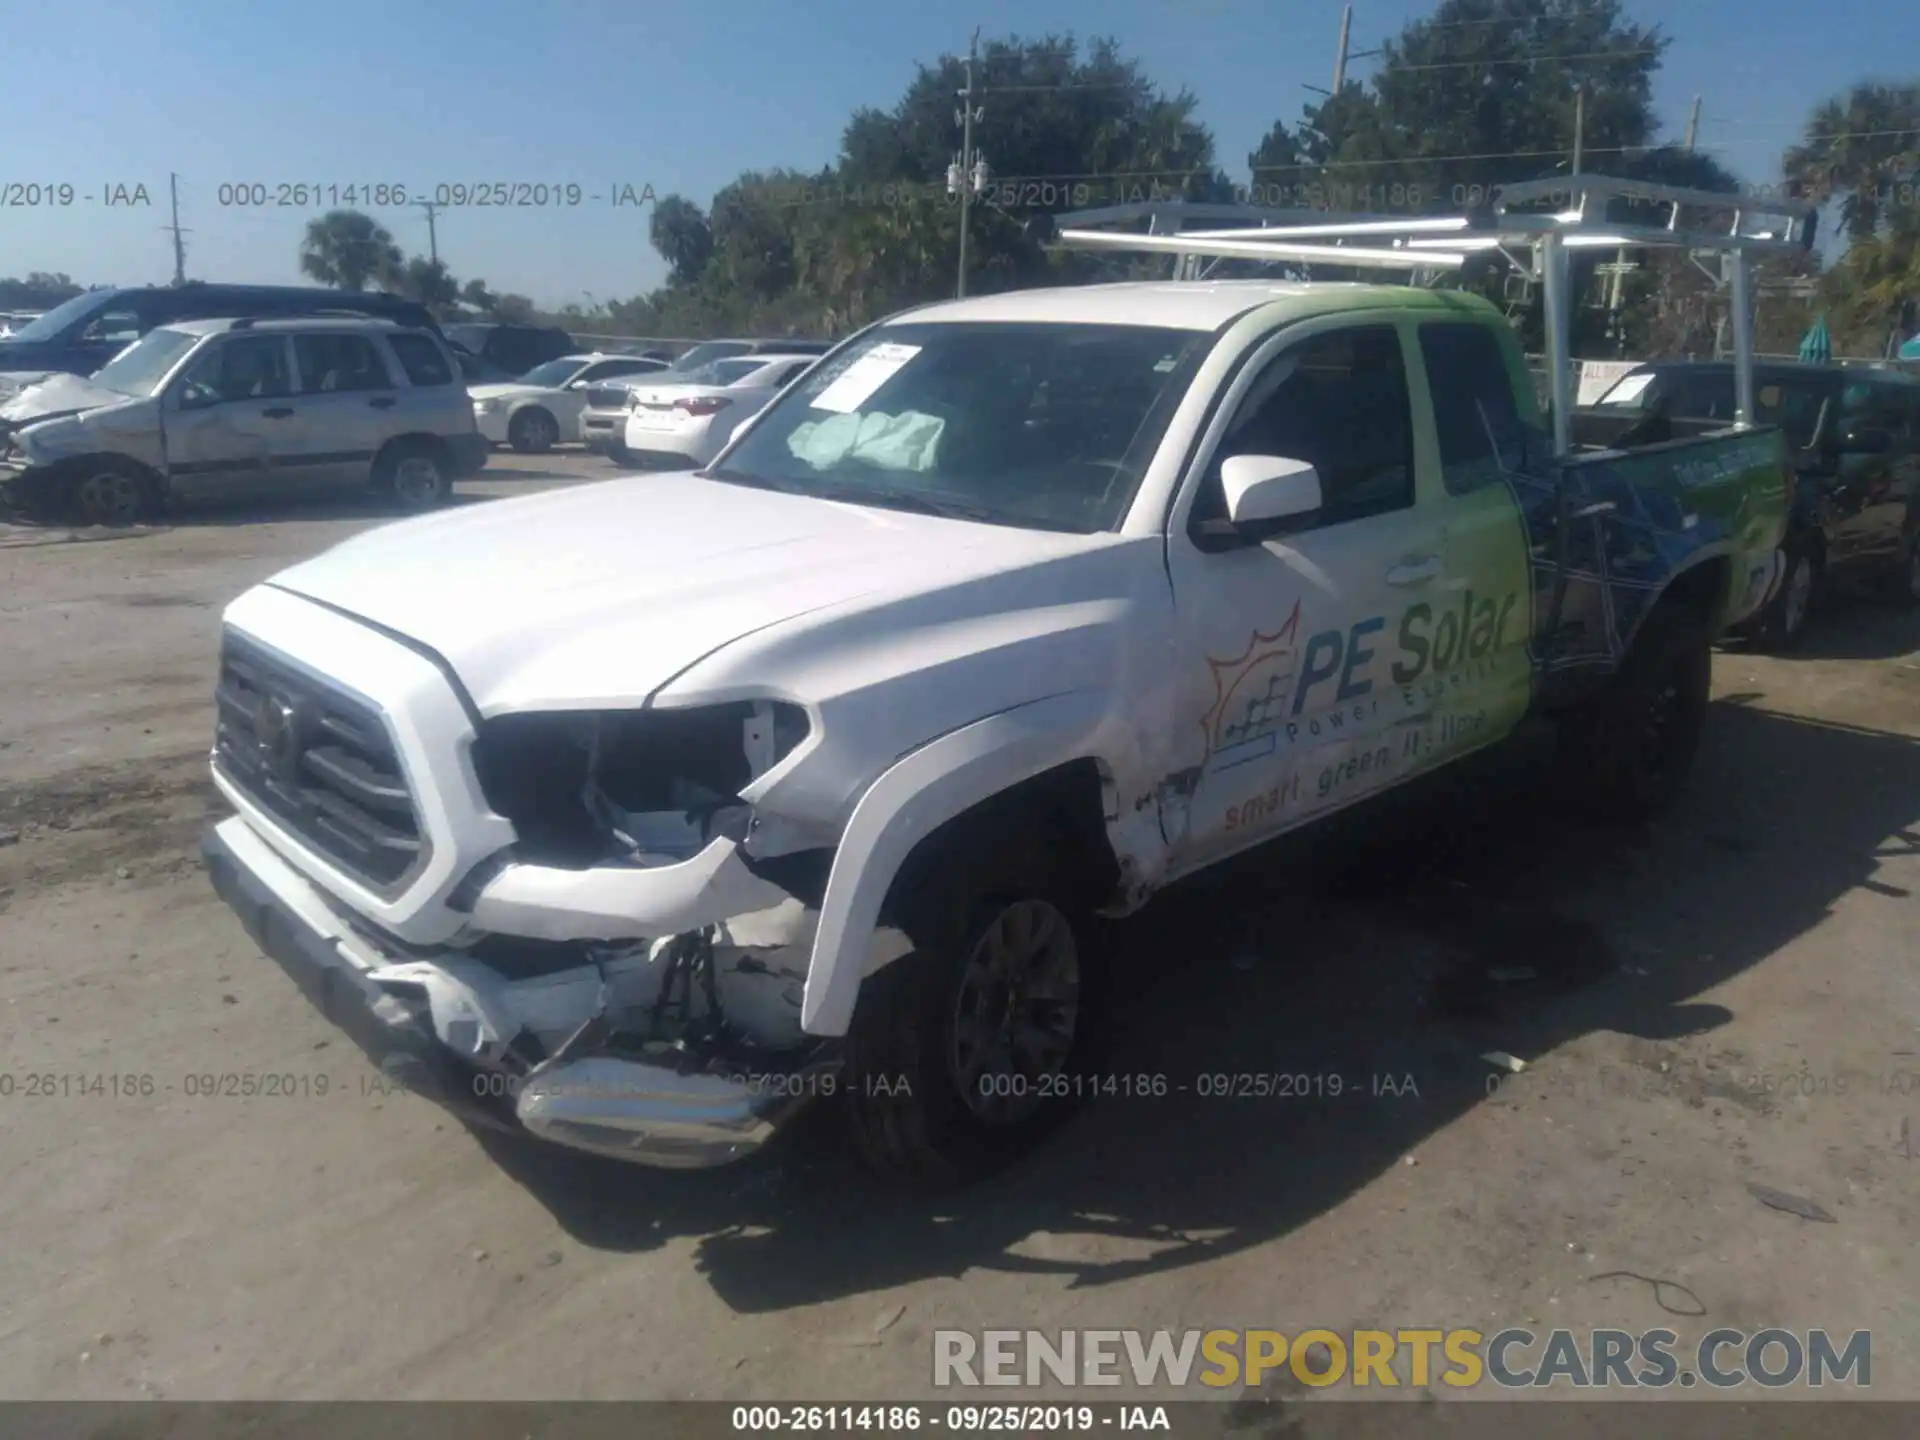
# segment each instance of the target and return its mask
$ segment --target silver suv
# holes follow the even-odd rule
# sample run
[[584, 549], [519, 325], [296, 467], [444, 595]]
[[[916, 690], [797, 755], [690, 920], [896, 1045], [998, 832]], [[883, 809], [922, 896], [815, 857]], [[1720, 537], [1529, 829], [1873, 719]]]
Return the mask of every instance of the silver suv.
[[90, 377], [59, 375], [23, 391], [0, 410], [0, 490], [10, 507], [30, 514], [57, 514], [89, 524], [123, 525], [152, 517], [173, 502], [225, 498], [249, 492], [341, 491], [371, 486], [406, 511], [426, 510], [446, 500], [455, 479], [481, 470], [489, 452], [453, 357], [438, 336], [388, 321], [349, 319], [222, 319], [182, 322], [152, 330]]

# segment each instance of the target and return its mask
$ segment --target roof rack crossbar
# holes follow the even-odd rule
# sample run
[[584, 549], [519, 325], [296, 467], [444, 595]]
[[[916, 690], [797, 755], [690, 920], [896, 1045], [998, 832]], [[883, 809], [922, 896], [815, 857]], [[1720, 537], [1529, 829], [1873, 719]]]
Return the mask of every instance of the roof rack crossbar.
[[[1271, 210], [1258, 207], [1154, 201], [1068, 213], [1056, 217], [1063, 248], [1222, 255], [1238, 258], [1329, 259], [1333, 257], [1288, 255], [1279, 249], [1310, 241], [1336, 246], [1354, 240], [1392, 247], [1480, 250], [1537, 245], [1550, 234], [1572, 247], [1655, 247], [1710, 251], [1796, 252], [1811, 248], [1815, 226], [1813, 207], [1802, 204], [1583, 174], [1500, 187], [1490, 207], [1461, 214], [1393, 215]], [[1606, 221], [1607, 202], [1618, 199], [1668, 207], [1657, 223]], [[1095, 230], [1090, 227], [1142, 219], [1151, 222], [1151, 236]], [[1340, 262], [1376, 268], [1407, 268], [1407, 264], [1364, 259], [1357, 253]], [[1257, 254], [1245, 249], [1211, 250], [1195, 241], [1264, 247]], [[1228, 228], [1204, 228], [1204, 222], [1238, 221]], [[1559, 207], [1552, 210], [1525, 209], [1544, 203]]]
[[[1532, 275], [1543, 283], [1554, 453], [1571, 454], [1571, 251], [1580, 248], [1666, 248], [1719, 254], [1733, 318], [1737, 427], [1753, 425], [1751, 263], [1755, 253], [1804, 253], [1812, 248], [1817, 214], [1811, 205], [1580, 173], [1496, 188], [1491, 205], [1462, 214], [1385, 216], [1268, 210], [1252, 207], [1153, 201], [1059, 215], [1057, 241], [1061, 249], [1175, 255], [1178, 278], [1198, 276], [1202, 256], [1429, 273], [1462, 266], [1476, 252], [1529, 252]], [[1658, 223], [1608, 222], [1609, 201], [1622, 200], [1669, 207]], [[1152, 234], [1116, 233], [1091, 226], [1148, 219]], [[1224, 221], [1235, 222], [1234, 228], [1186, 228]]]

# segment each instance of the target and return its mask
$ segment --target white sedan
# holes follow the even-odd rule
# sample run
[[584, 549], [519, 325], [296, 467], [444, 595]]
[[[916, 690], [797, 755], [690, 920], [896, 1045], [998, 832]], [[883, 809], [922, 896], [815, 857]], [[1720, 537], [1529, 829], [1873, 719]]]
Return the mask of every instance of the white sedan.
[[628, 383], [634, 395], [624, 428], [625, 461], [651, 467], [697, 468], [712, 460], [737, 428], [819, 361], [819, 356], [768, 353], [718, 360], [690, 372], [675, 372], [671, 383]]
[[666, 370], [666, 360], [649, 357], [595, 353], [562, 357], [540, 365], [511, 381], [469, 386], [477, 429], [493, 444], [508, 444], [516, 451], [541, 453], [562, 442], [576, 442], [581, 439], [580, 416], [586, 405], [586, 390], [594, 383]]

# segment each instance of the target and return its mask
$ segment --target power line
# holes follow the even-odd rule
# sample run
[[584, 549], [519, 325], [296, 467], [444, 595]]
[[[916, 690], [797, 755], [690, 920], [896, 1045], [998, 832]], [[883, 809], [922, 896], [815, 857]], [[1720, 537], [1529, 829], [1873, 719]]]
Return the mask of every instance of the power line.
[[1462, 61], [1434, 62], [1415, 65], [1395, 63], [1384, 73], [1391, 74], [1420, 72], [1449, 69], [1489, 67], [1501, 65], [1530, 65], [1544, 61], [1559, 62], [1599, 59], [1625, 59], [1659, 54], [1660, 47], [1645, 47], [1636, 49], [1577, 52], [1569, 54], [1547, 51], [1538, 54], [1510, 57], [1494, 57]]

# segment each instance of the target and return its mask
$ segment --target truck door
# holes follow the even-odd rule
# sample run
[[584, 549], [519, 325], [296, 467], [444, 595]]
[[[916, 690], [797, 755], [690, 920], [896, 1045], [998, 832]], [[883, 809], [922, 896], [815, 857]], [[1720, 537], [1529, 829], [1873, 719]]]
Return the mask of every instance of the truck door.
[[[1554, 573], [1543, 564], [1537, 578], [1526, 516], [1529, 508], [1542, 517], [1552, 513], [1557, 497], [1551, 473], [1525, 474], [1528, 459], [1545, 460], [1546, 437], [1520, 409], [1525, 377], [1515, 374], [1497, 332], [1488, 323], [1452, 319], [1419, 325], [1419, 350], [1434, 428], [1434, 455], [1439, 474], [1448, 588], [1474, 592], [1475, 629], [1485, 635], [1483, 602], [1498, 607], [1489, 642], [1477, 645], [1469, 639], [1467, 664], [1455, 666], [1454, 688], [1484, 720], [1490, 739], [1509, 730], [1525, 712], [1531, 698], [1536, 591], [1550, 585]], [[1443, 656], [1442, 637], [1435, 635], [1432, 643]]]
[[[1401, 328], [1391, 319], [1344, 315], [1292, 326], [1264, 342], [1233, 383], [1202, 444], [1170, 520], [1169, 563], [1174, 598], [1181, 708], [1205, 739], [1177, 818], [1167, 825], [1175, 872], [1189, 870], [1395, 782], [1423, 757], [1403, 750], [1400, 659], [1394, 644], [1405, 610], [1435, 591], [1443, 575], [1440, 526], [1416, 483], [1416, 448]], [[1320, 475], [1324, 502], [1320, 511], [1235, 534], [1227, 525], [1220, 467], [1225, 458], [1245, 453], [1309, 460]]]

